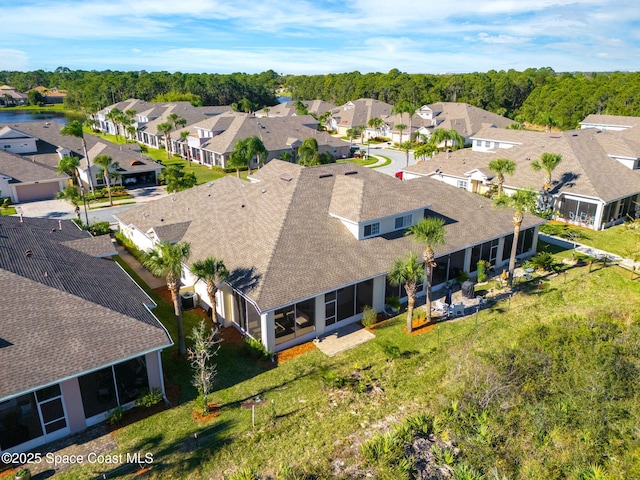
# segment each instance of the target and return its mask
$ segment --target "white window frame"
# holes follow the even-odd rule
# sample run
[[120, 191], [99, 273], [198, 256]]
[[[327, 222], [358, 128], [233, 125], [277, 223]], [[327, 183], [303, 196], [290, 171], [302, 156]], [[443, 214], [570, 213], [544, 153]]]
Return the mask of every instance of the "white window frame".
[[395, 218], [395, 230], [398, 230], [403, 229], [411, 225], [412, 221], [412, 216], [413, 215], [410, 214], [401, 216]]
[[457, 187], [466, 190], [468, 187], [468, 182], [465, 180], [457, 180]]
[[[363, 232], [363, 237], [365, 238], [369, 238], [380, 234], [380, 222], [373, 222], [368, 224], [364, 225]], [[370, 232], [368, 235], [366, 232], [367, 227], [370, 227]]]

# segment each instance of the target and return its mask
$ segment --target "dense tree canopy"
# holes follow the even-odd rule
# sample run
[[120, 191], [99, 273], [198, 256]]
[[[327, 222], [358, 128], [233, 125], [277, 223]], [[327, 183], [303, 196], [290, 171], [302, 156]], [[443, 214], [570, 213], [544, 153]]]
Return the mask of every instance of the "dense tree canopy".
[[591, 113], [640, 116], [640, 72], [580, 73], [556, 73], [550, 68], [479, 72], [463, 74], [410, 74], [394, 69], [386, 73], [366, 73], [355, 72], [321, 75], [296, 75], [282, 76], [271, 70], [257, 74], [194, 74], [159, 72], [75, 71], [60, 67], [52, 72], [40, 70], [29, 72], [0, 71], [0, 84], [8, 84], [23, 92], [41, 85], [50, 89], [57, 88], [67, 91], [66, 104], [71, 108], [91, 113], [112, 104], [131, 98], [153, 101], [187, 100], [198, 105], [237, 105], [241, 111], [250, 106], [269, 106], [277, 104], [276, 91], [283, 86], [297, 101], [321, 99], [338, 105], [360, 98], [373, 98], [395, 105], [406, 103], [417, 106], [442, 101], [464, 102], [519, 121], [553, 126], [564, 129], [575, 128], [578, 122]]

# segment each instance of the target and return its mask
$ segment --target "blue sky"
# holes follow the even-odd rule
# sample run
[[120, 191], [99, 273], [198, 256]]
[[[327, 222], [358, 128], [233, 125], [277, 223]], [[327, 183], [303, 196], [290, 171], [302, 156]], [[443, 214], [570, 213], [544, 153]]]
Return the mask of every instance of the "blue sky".
[[237, 72], [256, 73], [271, 69], [283, 74], [316, 74], [350, 72], [387, 72], [394, 68], [410, 73], [459, 73], [549, 67], [557, 71], [640, 71], [640, 0], [296, 0], [289, 2], [270, 0], [114, 0], [107, 2], [68, 0], [0, 0], [4, 18], [0, 30], [0, 70], [53, 70], [59, 66], [85, 70], [149, 71], [226, 73]]

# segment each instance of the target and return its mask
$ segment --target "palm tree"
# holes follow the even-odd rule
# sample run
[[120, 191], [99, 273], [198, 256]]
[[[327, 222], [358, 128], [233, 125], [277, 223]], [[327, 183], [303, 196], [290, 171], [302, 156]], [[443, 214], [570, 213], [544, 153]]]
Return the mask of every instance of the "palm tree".
[[424, 279], [424, 269], [415, 252], [410, 252], [405, 259], [399, 259], [395, 260], [394, 265], [387, 275], [389, 282], [393, 285], [399, 285], [403, 284], [408, 297], [407, 312], [407, 332], [412, 333], [412, 319], [417, 291], [417, 285], [421, 283]]
[[184, 146], [182, 154], [186, 157], [188, 164], [190, 167], [191, 157], [189, 148], [187, 144], [187, 140], [190, 135], [189, 131], [188, 130], [184, 130], [180, 132], [180, 141]]
[[247, 141], [249, 154], [252, 160], [255, 156], [258, 164], [258, 168], [261, 168], [263, 161], [267, 158], [269, 153], [261, 139], [258, 136], [248, 137]]
[[182, 307], [179, 295], [180, 282], [183, 262], [187, 260], [190, 254], [190, 244], [187, 242], [180, 242], [173, 244], [167, 241], [162, 241], [156, 247], [146, 254], [142, 263], [155, 277], [166, 277], [167, 287], [171, 294], [177, 323], [179, 348], [179, 355], [186, 355], [186, 349], [182, 319]]
[[322, 164], [318, 144], [316, 138], [311, 137], [304, 140], [298, 148], [298, 164], [308, 166], [313, 166]]
[[398, 144], [399, 143], [400, 145], [402, 142], [402, 138], [403, 130], [406, 129], [407, 126], [405, 124], [399, 123], [400, 124], [396, 124], [394, 128], [398, 131], [400, 135]]
[[374, 117], [369, 120], [367, 125], [371, 128], [375, 129], [376, 135], [377, 136], [379, 136], [380, 129], [382, 128], [385, 122], [379, 117]]
[[[392, 114], [399, 114], [402, 116], [406, 112], [409, 116], [409, 139], [411, 142], [412, 132], [412, 117], [415, 111], [415, 107], [408, 101], [401, 101], [394, 106], [391, 111]], [[401, 138], [399, 143], [402, 143]]]
[[216, 309], [216, 294], [218, 290], [218, 285], [227, 280], [229, 273], [223, 261], [214, 257], [207, 257], [206, 259], [192, 263], [190, 270], [198, 279], [206, 283], [207, 292], [212, 311], [211, 315], [211, 319], [214, 324], [218, 324]]
[[540, 161], [537, 160], [531, 163], [531, 166], [534, 171], [538, 171], [543, 170], [545, 174], [545, 182], [543, 188], [544, 192], [546, 193], [550, 191], [552, 187], [551, 180], [552, 173], [562, 160], [562, 155], [558, 154], [546, 153], [546, 152], [541, 155]]
[[414, 156], [418, 158], [426, 159], [428, 157], [432, 157], [438, 150], [436, 146], [430, 143], [421, 143], [414, 151]]
[[89, 158], [87, 150], [86, 142], [84, 137], [83, 126], [81, 122], [76, 120], [68, 123], [68, 124], [61, 128], [60, 132], [62, 135], [71, 136], [81, 139], [83, 150], [84, 156], [87, 162], [88, 177], [89, 181], [89, 185], [91, 193], [95, 192], [92, 179], [91, 167]]
[[266, 115], [267, 118], [269, 118], [269, 114], [270, 108], [268, 106], [264, 106], [266, 107], [263, 107], [263, 110]]
[[509, 207], [514, 209], [513, 222], [514, 228], [514, 232], [510, 258], [507, 284], [512, 287], [518, 241], [520, 231], [525, 212], [534, 212], [536, 207], [536, 192], [528, 190], [518, 190], [511, 196], [503, 194], [494, 198], [494, 202], [496, 206], [503, 207]]
[[157, 131], [163, 134], [165, 139], [165, 147], [167, 154], [167, 159], [169, 160], [171, 155], [170, 151], [171, 143], [171, 132], [173, 129], [173, 124], [169, 122], [164, 122], [157, 125]]
[[399, 146], [399, 148], [405, 152], [406, 156], [406, 165], [408, 168], [409, 164], [409, 152], [411, 149], [413, 145], [411, 141], [404, 141], [406, 142], [402, 142]]
[[112, 122], [115, 128], [115, 133], [116, 139], [118, 139], [119, 133], [119, 126], [122, 121], [123, 113], [117, 108], [113, 108], [107, 113], [106, 118]]
[[448, 146], [448, 142], [451, 141], [451, 144], [454, 149], [463, 148], [465, 143], [465, 140], [463, 136], [459, 134], [456, 130], [452, 129], [451, 130], [445, 129], [435, 129], [432, 134], [429, 141], [435, 145], [439, 145], [440, 143], [444, 142], [444, 150], [446, 151]]
[[490, 170], [496, 173], [498, 188], [497, 194], [499, 197], [502, 193], [502, 189], [505, 178], [504, 177], [505, 174], [514, 175], [516, 167], [516, 163], [510, 159], [502, 158], [498, 158], [490, 162], [488, 166]]
[[77, 181], [77, 169], [79, 166], [79, 158], [72, 156], [63, 156], [58, 163], [56, 170], [57, 173], [64, 173], [72, 177], [74, 185]]
[[111, 156], [106, 155], [101, 155], [95, 158], [94, 163], [102, 169], [104, 177], [106, 182], [109, 199], [110, 206], [113, 206], [111, 191], [111, 179], [119, 177], [119, 173], [117, 171], [119, 167], [119, 163], [113, 161]]
[[413, 234], [415, 241], [425, 244], [423, 255], [426, 285], [427, 320], [430, 321], [431, 317], [431, 293], [432, 271], [434, 266], [436, 266], [435, 255], [433, 251], [433, 247], [445, 244], [445, 236], [444, 219], [433, 217], [428, 217], [422, 219], [416, 224], [409, 227], [406, 234]]

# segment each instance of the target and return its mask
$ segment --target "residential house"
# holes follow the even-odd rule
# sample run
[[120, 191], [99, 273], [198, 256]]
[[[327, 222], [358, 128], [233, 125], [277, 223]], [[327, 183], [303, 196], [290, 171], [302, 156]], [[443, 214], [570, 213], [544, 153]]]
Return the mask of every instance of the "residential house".
[[9, 106], [23, 105], [27, 103], [28, 99], [26, 94], [19, 92], [13, 87], [6, 85], [2, 85], [0, 88], [0, 105]]
[[[334, 158], [348, 158], [350, 149], [348, 143], [325, 132], [316, 130], [319, 122], [309, 115], [281, 117], [256, 117], [247, 113], [227, 112], [192, 125], [187, 129], [192, 133], [187, 139], [187, 152], [181, 152], [182, 156], [204, 165], [221, 167], [225, 168], [236, 143], [241, 140], [255, 136], [260, 138], [269, 153], [268, 158], [259, 160], [265, 163], [286, 153], [292, 162], [296, 161], [298, 148], [306, 138], [316, 138], [320, 153], [328, 152]], [[257, 158], [250, 167], [257, 167]]]
[[68, 220], [22, 218], [0, 216], [0, 314], [0, 452], [23, 452], [105, 421], [108, 413], [118, 406], [129, 408], [147, 389], [158, 389], [164, 394], [161, 351], [172, 345], [169, 334], [150, 310], [155, 304], [110, 256], [117, 253], [109, 236], [93, 237]]
[[[246, 334], [261, 341], [268, 350], [278, 351], [312, 339], [362, 318], [362, 311], [366, 304], [381, 312], [389, 296], [406, 297], [403, 287], [389, 285], [386, 275], [396, 259], [412, 251], [421, 255], [423, 246], [405, 234], [407, 228], [426, 216], [444, 218], [446, 225], [445, 245], [436, 247], [437, 265], [434, 282], [437, 288], [454, 279], [463, 271], [474, 274], [479, 259], [485, 259], [497, 268], [508, 262], [513, 242], [512, 211], [493, 208], [490, 200], [427, 178], [401, 182], [374, 170], [346, 163], [309, 167], [273, 160], [247, 182], [228, 176], [120, 213], [116, 216], [121, 232], [143, 250], [149, 250], [160, 241], [191, 243], [191, 262], [213, 256], [223, 260], [231, 275], [218, 291], [217, 311], [225, 325], [233, 325]], [[544, 220], [526, 215], [516, 249], [519, 256], [535, 253], [538, 227]], [[194, 277], [185, 264], [181, 292], [195, 291], [203, 305], [208, 303], [205, 285]]]
[[378, 117], [384, 118], [390, 115], [393, 106], [387, 103], [378, 100], [367, 98], [362, 98], [354, 101], [350, 101], [343, 105], [332, 110], [329, 120], [329, 129], [335, 131], [341, 136], [347, 135], [347, 131], [355, 127], [366, 127], [370, 119]]
[[579, 122], [581, 129], [592, 128], [600, 130], [623, 130], [631, 128], [640, 129], [640, 117], [628, 116], [602, 115], [600, 114], [590, 114], [583, 121]]
[[46, 87], [42, 86], [38, 86], [31, 90], [38, 91], [43, 97], [44, 103], [52, 105], [55, 104], [63, 104], [64, 100], [67, 95], [66, 91], [55, 88], [50, 89]]
[[448, 153], [441, 153], [428, 160], [405, 169], [405, 178], [427, 176], [479, 194], [487, 194], [495, 185], [495, 174], [487, 168], [491, 161], [498, 158], [508, 158], [516, 163], [515, 175], [506, 175], [503, 189], [507, 194], [519, 189], [541, 190], [544, 183], [544, 173], [534, 171], [530, 165], [544, 153], [561, 154], [563, 159], [552, 175], [553, 187], [546, 202], [555, 212], [558, 220], [598, 230], [620, 223], [629, 218], [636, 218], [640, 213], [640, 126], [623, 130], [587, 128], [556, 133], [549, 133], [493, 128], [484, 128], [471, 136], [472, 148]]
[[[20, 178], [9, 174], [6, 166], [11, 158], [16, 159], [16, 164], [24, 166], [24, 162], [17, 162], [17, 155], [47, 169], [41, 170], [29, 169], [29, 180], [20, 180], [23, 184], [14, 188], [22, 190], [22, 195], [15, 194], [15, 202], [54, 198], [57, 191], [61, 191], [67, 183], [60, 180], [69, 177], [54, 174], [60, 159], [65, 156], [74, 156], [80, 159], [80, 165], [78, 169], [79, 178], [85, 186], [89, 186], [89, 175], [94, 186], [101, 187], [106, 185], [101, 169], [92, 163], [89, 170], [80, 138], [62, 135], [60, 131], [65, 126], [57, 122], [25, 122], [0, 125], [0, 150], [14, 154], [10, 157], [4, 157], [5, 175], [13, 177], [15, 183]], [[136, 144], [117, 145], [86, 133], [84, 136], [90, 161], [99, 155], [108, 155], [119, 164], [117, 183], [131, 186], [158, 185], [157, 176], [163, 167], [142, 154], [140, 147]]]
[[[406, 114], [394, 114], [383, 118], [386, 126], [383, 131], [383, 136], [389, 136], [392, 142], [400, 143], [400, 132], [394, 127], [399, 124], [404, 124], [405, 128], [402, 132], [402, 141], [411, 139], [419, 141], [423, 139], [428, 140], [436, 129], [456, 130], [465, 140], [465, 144], [470, 144], [470, 137], [481, 129], [488, 127], [497, 127], [504, 128], [514, 123], [513, 120], [465, 103], [455, 102], [438, 102], [430, 105], [424, 105], [415, 110], [415, 114], [410, 117]], [[366, 133], [366, 137], [375, 137], [381, 133], [375, 129], [369, 128]]]
[[[296, 109], [297, 101], [287, 101], [271, 107], [266, 107], [255, 112], [255, 116], [260, 118], [265, 117], [278, 117], [293, 116], [297, 114]], [[316, 117], [320, 117], [321, 115], [331, 111], [337, 107], [330, 103], [320, 100], [314, 100], [308, 101], [302, 101], [308, 113]]]

